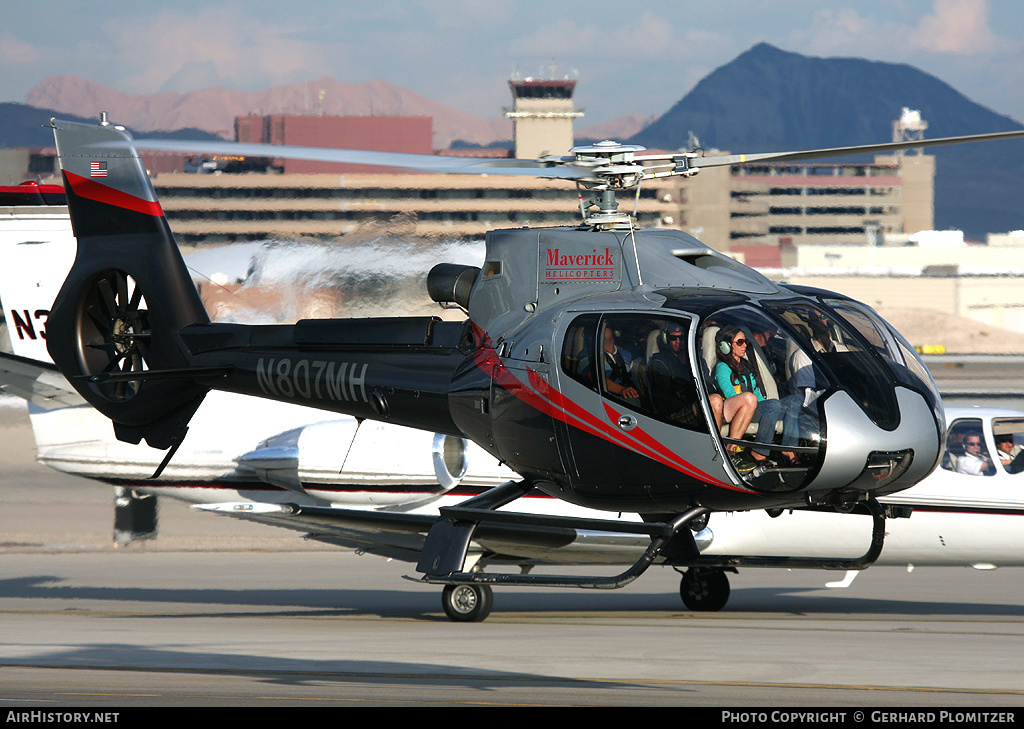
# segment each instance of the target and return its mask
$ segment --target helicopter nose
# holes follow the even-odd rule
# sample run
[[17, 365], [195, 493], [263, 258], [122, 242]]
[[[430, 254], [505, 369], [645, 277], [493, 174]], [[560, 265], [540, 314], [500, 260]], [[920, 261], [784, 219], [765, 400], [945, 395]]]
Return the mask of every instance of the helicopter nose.
[[896, 393], [899, 410], [899, 423], [893, 430], [885, 429], [875, 424], [846, 392], [835, 392], [824, 403], [828, 437], [824, 462], [811, 488], [816, 492], [821, 488], [823, 492], [838, 491], [878, 496], [907, 487], [921, 480], [933, 470], [940, 454], [941, 442], [934, 412], [923, 396], [906, 388], [898, 387]]

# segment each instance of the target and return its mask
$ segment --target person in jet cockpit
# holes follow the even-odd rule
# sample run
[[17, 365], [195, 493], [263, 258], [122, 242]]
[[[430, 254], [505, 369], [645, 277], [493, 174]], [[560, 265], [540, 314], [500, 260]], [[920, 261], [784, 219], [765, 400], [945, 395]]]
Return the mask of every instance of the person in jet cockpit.
[[970, 431], [965, 435], [963, 443], [964, 447], [964, 453], [956, 459], [956, 472], [969, 475], [991, 475], [995, 473], [995, 467], [986, 450], [982, 434], [978, 431]]

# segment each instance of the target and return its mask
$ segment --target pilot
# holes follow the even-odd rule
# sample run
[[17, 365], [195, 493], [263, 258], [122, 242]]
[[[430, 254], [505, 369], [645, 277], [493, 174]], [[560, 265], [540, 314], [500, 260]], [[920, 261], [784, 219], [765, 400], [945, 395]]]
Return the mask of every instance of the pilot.
[[987, 454], [981, 432], [977, 431], [968, 431], [963, 440], [964, 454], [956, 459], [956, 471], [963, 474], [979, 476], [980, 475], [993, 475], [995, 471], [995, 466]]
[[605, 378], [605, 387], [608, 392], [621, 398], [635, 400], [639, 398], [639, 392], [633, 385], [630, 373], [631, 356], [626, 350], [619, 348], [616, 344], [614, 333], [610, 326], [605, 326], [604, 333], [603, 355]]
[[1015, 445], [1013, 439], [1013, 435], [996, 435], [996, 441], [997, 455], [1002, 465], [1008, 473], [1015, 474], [1024, 471], [1024, 449], [1019, 445]]
[[811, 342], [817, 352], [824, 353], [845, 350], [838, 346], [832, 336], [830, 323], [828, 319], [815, 312], [815, 316], [812, 316], [807, 319], [807, 324], [810, 328], [811, 332]]
[[784, 369], [785, 355], [784, 347], [780, 350], [777, 327], [767, 322], [757, 321], [749, 329], [761, 351], [771, 375], [779, 386], [784, 386], [785, 367]]
[[[667, 347], [653, 356], [648, 364], [647, 375], [651, 388], [654, 407], [659, 414], [692, 429], [706, 431], [706, 425], [698, 400], [698, 392], [689, 360], [685, 331], [682, 325], [670, 322], [665, 331]], [[712, 412], [719, 427], [723, 418], [731, 420], [723, 414], [724, 398], [712, 394], [710, 403]]]

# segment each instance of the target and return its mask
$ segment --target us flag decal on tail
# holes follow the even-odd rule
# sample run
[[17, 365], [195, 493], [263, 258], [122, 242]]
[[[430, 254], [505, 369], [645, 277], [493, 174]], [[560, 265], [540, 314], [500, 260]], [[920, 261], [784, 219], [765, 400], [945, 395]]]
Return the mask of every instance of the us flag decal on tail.
[[107, 163], [99, 161], [90, 161], [90, 177], [107, 177]]

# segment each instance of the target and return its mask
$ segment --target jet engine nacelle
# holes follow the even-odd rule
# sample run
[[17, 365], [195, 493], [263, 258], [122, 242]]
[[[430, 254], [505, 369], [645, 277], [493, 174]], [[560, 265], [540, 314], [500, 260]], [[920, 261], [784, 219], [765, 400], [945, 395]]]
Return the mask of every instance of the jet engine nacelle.
[[[466, 476], [471, 462], [470, 447], [466, 439], [374, 422], [345, 418], [316, 423], [282, 433], [265, 440], [255, 449], [236, 459], [238, 469], [276, 487], [328, 500], [334, 503], [393, 505], [438, 496], [458, 486]], [[477, 457], [479, 467], [473, 481], [492, 486], [509, 478], [509, 472], [487, 475], [488, 470], [498, 470], [492, 460]]]

